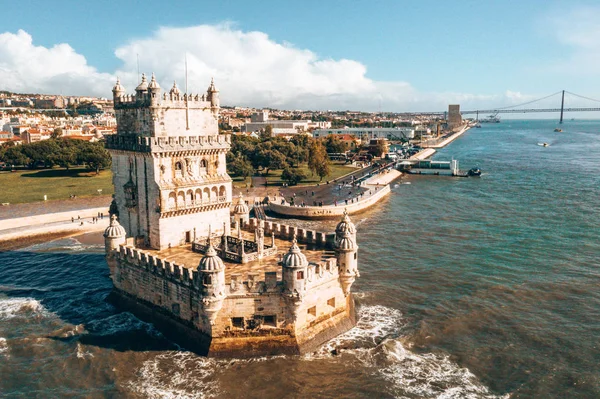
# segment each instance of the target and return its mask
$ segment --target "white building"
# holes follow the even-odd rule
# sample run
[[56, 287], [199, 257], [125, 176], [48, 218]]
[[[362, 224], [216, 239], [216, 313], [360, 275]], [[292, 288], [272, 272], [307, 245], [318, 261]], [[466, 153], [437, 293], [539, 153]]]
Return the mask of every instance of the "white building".
[[389, 140], [414, 139], [415, 135], [415, 131], [413, 128], [403, 127], [398, 127], [396, 128], [355, 128], [333, 129], [318, 129], [313, 132], [313, 137], [317, 138], [321, 137], [325, 137], [332, 134], [337, 135], [352, 135], [360, 139], [368, 139], [385, 138]]
[[331, 126], [331, 122], [315, 122], [308, 120], [269, 120], [269, 114], [267, 110], [260, 111], [251, 115], [251, 122], [245, 124], [241, 129], [242, 131], [247, 133], [256, 132], [263, 130], [269, 125], [271, 126], [273, 136], [280, 135], [288, 135], [306, 132], [310, 129], [315, 128], [326, 128]]

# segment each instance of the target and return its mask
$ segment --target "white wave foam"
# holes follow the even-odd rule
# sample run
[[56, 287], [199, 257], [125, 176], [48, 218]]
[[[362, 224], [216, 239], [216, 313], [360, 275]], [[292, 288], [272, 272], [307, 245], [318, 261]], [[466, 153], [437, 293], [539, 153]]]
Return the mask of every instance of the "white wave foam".
[[19, 318], [42, 317], [50, 315], [50, 314], [39, 301], [33, 298], [25, 298], [17, 297], [15, 298], [0, 298], [0, 320], [5, 320]]
[[159, 337], [163, 335], [151, 324], [144, 322], [137, 318], [132, 313], [126, 312], [122, 312], [103, 319], [93, 320], [86, 324], [86, 329], [91, 332], [97, 335], [110, 335], [126, 331], [136, 331], [141, 330], [154, 337]]
[[4, 354], [3, 353], [8, 351], [8, 344], [6, 338], [2, 337], [0, 337], [0, 354]]
[[77, 347], [76, 352], [77, 358], [82, 359], [89, 357], [93, 358], [94, 356], [92, 352], [86, 351], [83, 349], [83, 345], [80, 344], [82, 343], [77, 342]]
[[[430, 353], [424, 354], [416, 354], [404, 348], [401, 342], [397, 340], [386, 340], [382, 345], [382, 350], [385, 355], [383, 363], [392, 363], [377, 371], [388, 381], [392, 383], [393, 394], [400, 396], [415, 396], [425, 398], [452, 399], [501, 398], [490, 393], [487, 387], [480, 383], [470, 371], [449, 360], [448, 356]], [[504, 398], [509, 398], [508, 394]]]
[[347, 332], [331, 340], [325, 344], [316, 352], [312, 354], [308, 354], [304, 356], [305, 360], [318, 359], [331, 356], [331, 353], [341, 350], [353, 349], [355, 353], [362, 349], [371, 348], [379, 344], [385, 337], [398, 335], [406, 324], [402, 317], [402, 313], [399, 310], [379, 305], [373, 306], [363, 306], [358, 309], [358, 320], [356, 326]]
[[219, 387], [217, 381], [213, 378], [218, 361], [212, 359], [201, 357], [190, 352], [170, 351], [157, 356], [153, 359], [146, 361], [138, 372], [139, 378], [126, 384], [128, 388], [144, 397], [152, 399], [175, 398], [179, 399], [190, 398], [210, 398], [216, 396]]
[[358, 309], [359, 320], [354, 328], [328, 342], [317, 352], [303, 357], [304, 360], [337, 359], [332, 354], [341, 352], [354, 357], [375, 374], [379, 374], [391, 384], [390, 388], [392, 395], [400, 397], [415, 397], [447, 399], [499, 398], [490, 394], [488, 388], [481, 384], [470, 371], [449, 360], [448, 356], [430, 353], [416, 354], [405, 348], [402, 343], [402, 332], [407, 324], [399, 310], [382, 306], [364, 306]]

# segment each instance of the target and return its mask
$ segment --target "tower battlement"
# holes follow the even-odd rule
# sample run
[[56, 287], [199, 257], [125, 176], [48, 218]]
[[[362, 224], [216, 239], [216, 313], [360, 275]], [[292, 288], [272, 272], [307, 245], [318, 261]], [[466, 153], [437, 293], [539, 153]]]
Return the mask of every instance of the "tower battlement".
[[113, 89], [113, 97], [115, 114], [117, 121], [117, 134], [152, 136], [171, 136], [214, 135], [218, 134], [218, 124], [220, 104], [218, 91], [212, 80], [205, 94], [200, 94], [181, 93], [175, 82], [169, 93], [163, 93], [153, 73], [150, 83], [142, 73], [142, 80], [135, 90], [135, 94], [126, 94], [124, 88], [118, 79]]

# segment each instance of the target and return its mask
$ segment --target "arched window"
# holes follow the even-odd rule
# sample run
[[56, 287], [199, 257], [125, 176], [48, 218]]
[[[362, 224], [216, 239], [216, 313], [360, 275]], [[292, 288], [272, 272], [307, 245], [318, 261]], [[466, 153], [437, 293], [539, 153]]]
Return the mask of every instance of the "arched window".
[[196, 204], [200, 204], [202, 201], [202, 194], [201, 189], [196, 189], [195, 194], [195, 200]]
[[178, 193], [177, 200], [177, 205], [178, 207], [182, 207], [185, 206], [185, 196], [183, 191], [182, 191]]
[[177, 178], [181, 178], [183, 175], [182, 167], [182, 163], [178, 161], [179, 162], [175, 162], [174, 166], [175, 172], [175, 177]]
[[226, 191], [225, 186], [220, 186], [219, 191], [219, 201], [221, 202], [225, 202], [226, 200]]
[[203, 203], [207, 203], [210, 202], [210, 192], [208, 188], [204, 188], [203, 193]]
[[205, 175], [207, 172], [207, 162], [205, 159], [201, 159], [199, 163], [199, 174], [201, 175]]
[[215, 202], [218, 201], [218, 190], [216, 186], [211, 188], [211, 202]]
[[203, 278], [203, 284], [207, 285], [211, 285], [212, 283], [211, 275], [209, 274], [205, 274]]
[[186, 205], [191, 205], [193, 203], [194, 199], [194, 194], [192, 190], [188, 190], [186, 194]]
[[172, 209], [176, 207], [176, 195], [174, 192], [170, 192], [172, 193], [169, 193], [168, 201], [167, 205], [168, 209]]

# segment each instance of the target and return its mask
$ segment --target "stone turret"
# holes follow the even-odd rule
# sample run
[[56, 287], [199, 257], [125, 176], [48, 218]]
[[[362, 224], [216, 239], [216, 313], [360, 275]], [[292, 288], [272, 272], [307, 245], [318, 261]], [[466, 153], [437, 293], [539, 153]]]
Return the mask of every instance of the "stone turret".
[[204, 312], [212, 325], [216, 321], [217, 314], [222, 307], [225, 296], [225, 265], [218, 255], [209, 239], [209, 247], [205, 255], [200, 261], [198, 269], [200, 273], [200, 282], [203, 294], [202, 301], [202, 305]]
[[154, 106], [158, 106], [160, 103], [160, 97], [161, 89], [157, 81], [156, 81], [154, 73], [152, 73], [151, 80], [148, 86], [148, 93], [150, 97], [151, 105]]
[[356, 226], [352, 223], [346, 210], [344, 212], [342, 219], [338, 224], [335, 231], [336, 235], [336, 244], [343, 236], [346, 231], [350, 233], [352, 239], [356, 242]]
[[356, 229], [354, 225], [350, 220], [346, 212], [342, 220], [336, 229], [336, 242], [335, 249], [338, 267], [340, 283], [345, 296], [350, 293], [350, 289], [356, 278], [359, 277], [357, 254], [358, 247], [356, 243]]
[[234, 222], [238, 222], [240, 227], [249, 224], [249, 208], [245, 201], [244, 201], [242, 193], [240, 192], [237, 202], [233, 210], [234, 218]]
[[283, 258], [282, 263], [282, 276], [284, 287], [284, 293], [290, 296], [296, 297], [299, 301], [302, 299], [305, 290], [307, 273], [308, 262], [306, 256], [301, 251], [297, 243], [295, 235], [292, 244], [292, 245]]
[[116, 101], [117, 101], [118, 98], [125, 94], [125, 90], [123, 86], [121, 85], [119, 77], [117, 77], [117, 80], [115, 85], [112, 90], [113, 94], [113, 100]]
[[103, 235], [105, 239], [105, 249], [107, 254], [111, 251], [119, 248], [119, 246], [125, 243], [126, 239], [126, 230], [122, 227], [118, 221], [117, 216], [113, 214], [111, 217], [111, 221], [109, 226], [106, 229]]
[[142, 73], [142, 76], [140, 84], [136, 87], [135, 92], [136, 90], [136, 98], [138, 101], [142, 101], [147, 93], [148, 89], [148, 83], [146, 77], [144, 73]]
[[115, 250], [118, 250], [119, 246], [126, 243], [126, 231], [119, 223], [116, 214], [111, 215], [111, 220], [110, 224], [106, 229], [103, 235], [105, 240], [105, 255], [109, 268], [111, 276], [113, 276], [117, 267], [117, 261], [115, 257]]
[[170, 90], [169, 94], [172, 96], [176, 98], [181, 94], [180, 90], [177, 85], [175, 81], [174, 80], [172, 88]]
[[219, 92], [215, 87], [214, 83], [214, 79], [211, 79], [211, 83], [207, 91], [207, 100], [211, 102], [211, 107], [215, 113], [215, 108], [217, 113], [220, 106]]

